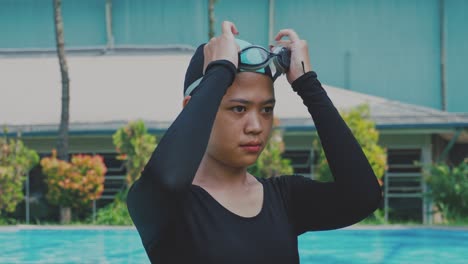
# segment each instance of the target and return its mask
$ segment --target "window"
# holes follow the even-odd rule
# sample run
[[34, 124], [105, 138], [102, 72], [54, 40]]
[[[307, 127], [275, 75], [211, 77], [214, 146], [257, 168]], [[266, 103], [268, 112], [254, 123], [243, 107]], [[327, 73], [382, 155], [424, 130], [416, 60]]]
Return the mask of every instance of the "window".
[[293, 168], [295, 173], [310, 177], [312, 174], [312, 150], [287, 150], [283, 153], [282, 157], [291, 160], [291, 164]]
[[389, 149], [387, 153], [388, 155], [388, 169], [384, 177], [384, 189], [385, 215], [387, 219], [389, 218], [394, 221], [411, 221], [422, 222], [423, 218], [423, 189], [421, 161], [422, 154], [420, 149]]

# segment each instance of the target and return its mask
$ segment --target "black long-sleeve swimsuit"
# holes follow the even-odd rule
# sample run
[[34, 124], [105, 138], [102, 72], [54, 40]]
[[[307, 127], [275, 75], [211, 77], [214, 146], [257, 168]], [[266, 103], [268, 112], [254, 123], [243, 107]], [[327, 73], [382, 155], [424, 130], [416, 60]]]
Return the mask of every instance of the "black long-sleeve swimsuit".
[[191, 184], [206, 149], [210, 134], [222, 97], [235, 78], [237, 68], [228, 61], [220, 60], [210, 63], [197, 91], [166, 132], [145, 167], [140, 178], [134, 183], [129, 191], [127, 201], [129, 212], [142, 240], [145, 249], [152, 263], [236, 263], [269, 263], [299, 263], [297, 236], [308, 231], [336, 229], [354, 224], [372, 213], [380, 205], [381, 190], [374, 174], [361, 148], [318, 80], [315, 72], [308, 72], [293, 82], [292, 87], [302, 99], [313, 119], [335, 181], [323, 183], [298, 175], [286, 175], [266, 179], [256, 178], [263, 185], [264, 195], [262, 208], [259, 214], [253, 217], [242, 217], [228, 210], [215, 200], [205, 189]]

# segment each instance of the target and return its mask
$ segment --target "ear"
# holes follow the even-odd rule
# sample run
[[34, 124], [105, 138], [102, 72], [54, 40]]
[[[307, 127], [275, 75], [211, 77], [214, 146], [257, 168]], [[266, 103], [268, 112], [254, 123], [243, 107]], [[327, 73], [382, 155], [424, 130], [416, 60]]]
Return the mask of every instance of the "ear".
[[185, 107], [187, 105], [191, 98], [191, 96], [185, 96], [183, 100], [183, 107]]

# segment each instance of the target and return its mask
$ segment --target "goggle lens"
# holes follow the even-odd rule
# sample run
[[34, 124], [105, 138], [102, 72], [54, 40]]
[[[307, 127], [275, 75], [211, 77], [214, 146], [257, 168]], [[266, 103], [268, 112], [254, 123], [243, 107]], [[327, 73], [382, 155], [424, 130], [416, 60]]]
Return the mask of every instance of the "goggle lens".
[[241, 64], [250, 65], [259, 65], [264, 64], [270, 59], [270, 55], [269, 52], [259, 47], [251, 47], [241, 51], [240, 56], [241, 61], [240, 59]]

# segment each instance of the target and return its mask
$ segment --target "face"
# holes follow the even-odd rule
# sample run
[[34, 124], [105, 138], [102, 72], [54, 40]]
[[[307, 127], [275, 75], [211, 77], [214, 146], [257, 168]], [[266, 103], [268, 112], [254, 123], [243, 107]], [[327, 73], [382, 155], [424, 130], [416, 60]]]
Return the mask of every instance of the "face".
[[246, 72], [242, 72], [237, 74], [232, 86], [227, 91], [223, 98], [219, 107], [208, 144], [206, 154], [211, 159], [230, 167], [241, 168], [247, 167], [254, 164], [268, 140], [272, 129], [273, 119], [273, 110], [275, 102], [273, 86], [271, 79], [268, 76], [256, 73]]

